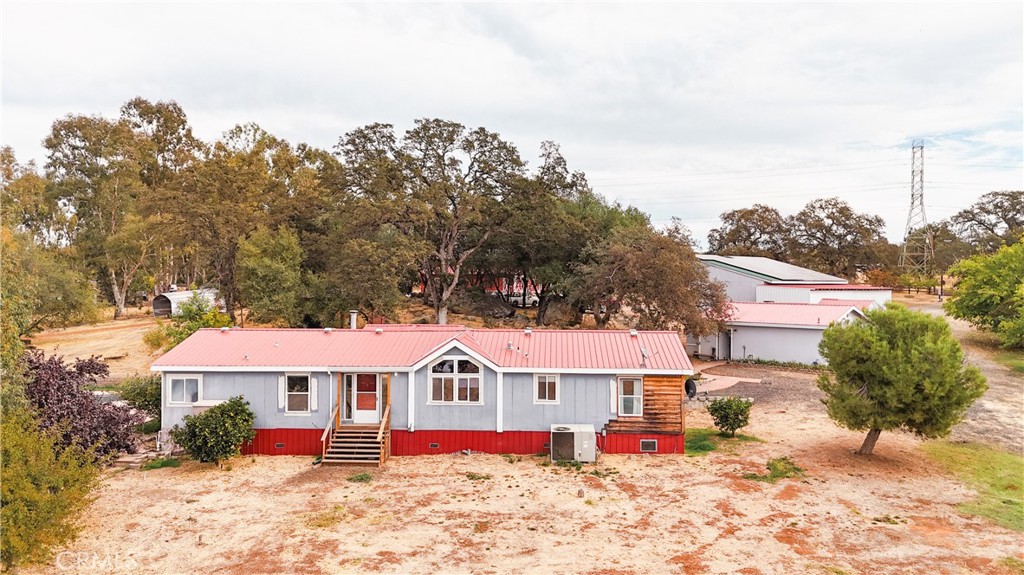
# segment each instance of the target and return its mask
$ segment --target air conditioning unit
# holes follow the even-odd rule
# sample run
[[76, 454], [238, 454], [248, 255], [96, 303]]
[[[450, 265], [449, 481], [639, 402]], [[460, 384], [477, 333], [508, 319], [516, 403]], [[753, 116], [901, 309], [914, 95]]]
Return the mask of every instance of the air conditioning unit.
[[551, 426], [550, 449], [550, 454], [552, 461], [569, 460], [591, 463], [596, 462], [596, 434], [594, 426], [589, 424], [557, 424]]

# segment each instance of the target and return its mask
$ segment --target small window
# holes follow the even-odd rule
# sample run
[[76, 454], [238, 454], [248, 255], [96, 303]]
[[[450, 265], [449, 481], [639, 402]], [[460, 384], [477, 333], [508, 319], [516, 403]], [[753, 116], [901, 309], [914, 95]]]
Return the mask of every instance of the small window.
[[642, 394], [643, 383], [641, 378], [619, 378], [619, 407], [618, 414], [621, 416], [642, 416], [643, 399]]
[[310, 398], [310, 379], [308, 375], [287, 375], [286, 382], [287, 387], [286, 412], [309, 412]]
[[534, 403], [542, 404], [544, 403], [551, 404], [555, 404], [559, 403], [559, 381], [557, 375], [537, 375], [535, 378], [535, 384]]
[[481, 384], [482, 386], [481, 366], [468, 359], [442, 359], [430, 367], [429, 394], [429, 403], [478, 404], [482, 403]]
[[169, 389], [170, 387], [169, 403], [186, 403], [190, 404], [199, 401], [200, 397], [200, 376], [174, 376], [170, 378]]
[[658, 444], [657, 440], [646, 439], [648, 440], [640, 440], [640, 452], [645, 453], [656, 453], [658, 450]]

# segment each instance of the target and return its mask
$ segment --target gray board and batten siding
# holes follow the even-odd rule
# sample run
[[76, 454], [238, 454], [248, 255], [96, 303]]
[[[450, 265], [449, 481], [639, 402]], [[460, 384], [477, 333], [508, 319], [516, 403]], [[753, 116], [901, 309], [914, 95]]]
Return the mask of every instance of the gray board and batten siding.
[[[186, 375], [200, 375], [202, 380], [200, 399], [201, 404], [227, 400], [236, 396], [243, 396], [256, 416], [255, 428], [285, 428], [289, 429], [312, 428], [323, 429], [327, 424], [332, 407], [333, 385], [327, 372], [310, 372], [310, 378], [316, 380], [316, 405], [307, 413], [287, 413], [279, 405], [279, 379], [285, 372], [210, 372], [194, 371]], [[177, 424], [182, 424], [184, 416], [194, 414], [195, 408], [191, 405], [174, 405], [169, 403], [171, 379], [187, 373], [163, 373], [163, 383], [161, 425], [163, 429], [168, 429]]]

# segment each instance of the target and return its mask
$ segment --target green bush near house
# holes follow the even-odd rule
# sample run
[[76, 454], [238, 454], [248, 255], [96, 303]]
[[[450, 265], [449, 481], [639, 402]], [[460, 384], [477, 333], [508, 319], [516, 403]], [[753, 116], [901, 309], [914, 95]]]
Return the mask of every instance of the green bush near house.
[[128, 404], [152, 417], [159, 419], [161, 415], [161, 379], [158, 374], [146, 375], [134, 374], [123, 381], [119, 389], [119, 394]]
[[707, 409], [712, 417], [717, 428], [724, 433], [728, 433], [733, 438], [737, 430], [748, 425], [749, 421], [749, 411], [753, 402], [733, 397], [714, 400], [708, 404]]
[[202, 462], [213, 462], [219, 464], [222, 460], [239, 455], [241, 445], [252, 440], [255, 436], [254, 424], [255, 416], [248, 404], [241, 396], [236, 396], [197, 415], [184, 416], [184, 426], [175, 425], [170, 432], [173, 440], [192, 457]]

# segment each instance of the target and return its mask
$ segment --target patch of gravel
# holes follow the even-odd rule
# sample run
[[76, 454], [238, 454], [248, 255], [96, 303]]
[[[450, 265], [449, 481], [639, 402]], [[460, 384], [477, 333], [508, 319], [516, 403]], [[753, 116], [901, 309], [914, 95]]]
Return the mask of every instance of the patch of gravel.
[[718, 375], [750, 379], [750, 381], [742, 381], [728, 388], [708, 393], [712, 397], [722, 397], [735, 396], [752, 398], [756, 404], [767, 406], [781, 406], [797, 404], [808, 407], [815, 406], [824, 412], [824, 408], [820, 400], [825, 396], [816, 386], [816, 375], [808, 373], [783, 371], [772, 368], [732, 364], [727, 364], [714, 367], [704, 371], [710, 375]]

